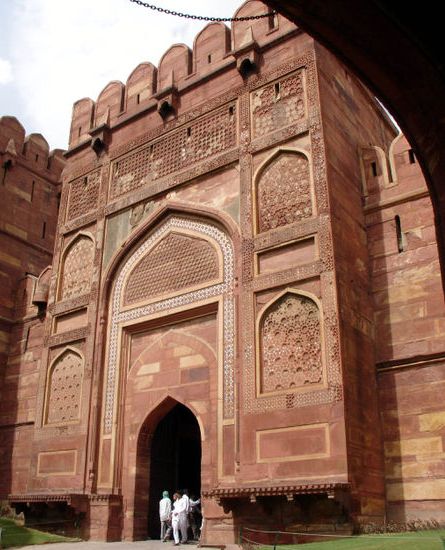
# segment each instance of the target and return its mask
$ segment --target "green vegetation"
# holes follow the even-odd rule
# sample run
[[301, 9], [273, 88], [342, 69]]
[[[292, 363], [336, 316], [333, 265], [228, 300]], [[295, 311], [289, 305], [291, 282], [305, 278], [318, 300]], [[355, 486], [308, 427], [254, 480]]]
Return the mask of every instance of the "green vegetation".
[[[281, 545], [277, 546], [277, 550], [296, 550], [300, 549], [304, 550], [374, 550], [445, 550], [445, 529], [439, 530], [433, 530], [413, 532], [398, 533], [382, 535], [362, 535], [354, 537], [327, 541], [294, 545]], [[258, 545], [255, 549], [262, 550], [272, 550], [273, 546]]]
[[56, 542], [72, 542], [80, 539], [77, 539], [56, 535], [16, 525], [14, 521], [9, 519], [0, 518], [0, 529], [2, 529], [1, 540], [1, 544], [2, 548], [40, 544]]

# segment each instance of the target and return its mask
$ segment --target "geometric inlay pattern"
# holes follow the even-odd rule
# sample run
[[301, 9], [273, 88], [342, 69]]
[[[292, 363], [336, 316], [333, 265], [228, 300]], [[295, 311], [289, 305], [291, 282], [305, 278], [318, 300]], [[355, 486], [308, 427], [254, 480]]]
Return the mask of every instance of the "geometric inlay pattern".
[[[113, 289], [110, 306], [110, 319], [109, 348], [107, 365], [103, 428], [105, 434], [111, 433], [114, 419], [114, 407], [120, 363], [118, 352], [118, 344], [121, 324], [161, 312], [167, 312], [172, 309], [190, 305], [215, 296], [223, 296], [223, 355], [222, 359], [223, 377], [223, 418], [233, 418], [234, 410], [234, 388], [235, 326], [234, 279], [234, 256], [232, 242], [224, 232], [210, 222], [194, 220], [179, 216], [171, 216], [163, 223], [143, 242], [134, 250], [124, 263], [117, 276]], [[223, 263], [223, 281], [167, 298], [144, 305], [135, 306], [121, 311], [121, 300], [126, 279], [144, 256], [172, 231], [178, 233], [195, 233], [198, 238], [200, 234], [214, 241], [220, 250]]]
[[251, 105], [253, 138], [259, 137], [288, 125], [292, 124], [305, 117], [305, 99], [303, 81], [303, 72], [300, 71], [284, 79], [267, 85], [251, 93]]
[[112, 167], [112, 176], [110, 184], [110, 198], [113, 199], [141, 187], [146, 184], [175, 172], [235, 146], [237, 142], [236, 119], [236, 104], [233, 103], [215, 111], [189, 124], [171, 132], [161, 139], [152, 142], [140, 149], [114, 161]]
[[94, 244], [91, 238], [83, 235], [79, 235], [70, 246], [65, 258], [62, 269], [62, 282], [59, 294], [59, 300], [66, 300], [88, 293], [90, 289], [93, 266], [94, 254]]
[[261, 327], [261, 393], [295, 390], [309, 385], [322, 383], [323, 367], [321, 344], [320, 312], [316, 303], [308, 297], [291, 293], [287, 293], [269, 306], [262, 318]]
[[80, 414], [81, 389], [83, 374], [83, 362], [81, 356], [69, 349], [57, 359], [50, 372], [50, 380], [48, 388], [47, 413], [46, 420], [47, 424], [54, 423], [61, 423], [80, 419]]
[[280, 152], [262, 171], [257, 186], [258, 231], [262, 232], [308, 218], [312, 216], [312, 205], [309, 163], [308, 159], [304, 154], [297, 152]]
[[97, 208], [99, 193], [101, 171], [98, 169], [85, 176], [76, 179], [70, 183], [69, 189], [69, 202], [67, 212], [67, 221], [74, 219], [91, 211], [92, 210]]
[[215, 280], [218, 276], [218, 257], [216, 249], [206, 240], [182, 234], [170, 233], [165, 237], [143, 258], [130, 275], [124, 293], [124, 305], [128, 305], [157, 296], [168, 293], [176, 293], [180, 290], [203, 284], [207, 281]]

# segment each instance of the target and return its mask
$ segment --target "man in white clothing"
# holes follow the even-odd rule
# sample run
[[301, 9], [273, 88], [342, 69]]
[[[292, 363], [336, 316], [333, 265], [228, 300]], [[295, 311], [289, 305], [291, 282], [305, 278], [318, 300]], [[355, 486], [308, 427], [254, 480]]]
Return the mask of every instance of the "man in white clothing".
[[188, 537], [188, 529], [189, 525], [188, 518], [190, 510], [190, 501], [187, 489], [182, 490], [182, 496], [180, 500], [179, 528], [181, 532], [181, 543], [186, 544]]
[[175, 546], [179, 546], [179, 531], [180, 527], [181, 515], [183, 508], [183, 502], [179, 493], [175, 492], [173, 496], [173, 500], [172, 525], [173, 530], [174, 542]]
[[159, 502], [159, 514], [161, 526], [160, 540], [164, 540], [171, 521], [171, 513], [172, 509], [171, 506], [171, 502], [168, 491], [164, 491], [162, 494], [162, 498]]

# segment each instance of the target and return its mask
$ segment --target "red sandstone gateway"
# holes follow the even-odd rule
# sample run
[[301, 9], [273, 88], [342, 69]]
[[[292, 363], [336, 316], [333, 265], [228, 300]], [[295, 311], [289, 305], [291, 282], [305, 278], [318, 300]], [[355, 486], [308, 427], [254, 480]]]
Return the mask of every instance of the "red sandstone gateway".
[[[42, 136], [27, 137], [17, 120], [6, 116], [0, 120], [0, 152], [3, 169], [2, 194], [14, 208], [2, 210], [1, 294], [4, 373], [0, 414], [1, 462], [0, 493], [29, 517], [38, 513], [67, 521], [74, 518], [86, 537], [105, 540], [158, 537], [158, 504], [162, 491], [186, 487], [203, 500], [204, 544], [235, 542], [240, 527], [317, 530], [314, 526], [378, 522], [385, 516], [400, 522], [413, 518], [444, 519], [445, 479], [443, 474], [444, 308], [430, 200], [413, 153], [368, 91], [331, 55], [282, 16], [233, 23], [232, 28], [212, 22], [195, 39], [192, 52], [184, 45], [171, 46], [156, 68], [147, 62], [136, 67], [125, 85], [112, 81], [94, 102], [85, 98], [74, 105], [57, 229], [57, 193], [63, 162], [60, 152], [50, 154]], [[266, 12], [266, 6], [251, 0], [238, 9], [238, 17]]]

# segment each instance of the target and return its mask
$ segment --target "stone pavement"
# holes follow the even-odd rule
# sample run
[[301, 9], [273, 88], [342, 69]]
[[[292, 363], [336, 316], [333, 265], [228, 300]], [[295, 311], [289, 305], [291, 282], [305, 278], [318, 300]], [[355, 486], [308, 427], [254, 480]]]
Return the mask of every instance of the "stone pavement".
[[[121, 542], [106, 542], [88, 541], [74, 542], [54, 543], [42, 545], [34, 545], [21, 547], [22, 549], [37, 550], [172, 550], [173, 542], [162, 543], [160, 540], [146, 540], [142, 541], [129, 542], [125, 541]], [[189, 543], [185, 545], [181, 545], [182, 549], [193, 550], [197, 549], [197, 543]]]

